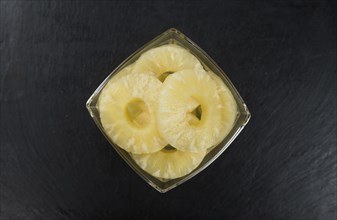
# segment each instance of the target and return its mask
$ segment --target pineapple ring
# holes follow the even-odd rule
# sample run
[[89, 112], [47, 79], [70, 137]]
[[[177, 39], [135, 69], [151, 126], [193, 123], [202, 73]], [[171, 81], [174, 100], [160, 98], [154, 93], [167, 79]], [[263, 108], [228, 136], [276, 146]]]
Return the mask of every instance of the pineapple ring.
[[[179, 150], [184, 151], [195, 152], [209, 148], [218, 143], [221, 136], [220, 131], [223, 125], [223, 120], [222, 116], [223, 106], [220, 97], [217, 92], [217, 86], [213, 79], [204, 71], [184, 70], [175, 73], [167, 77], [160, 92], [158, 102], [157, 120], [160, 133], [165, 138], [168, 143]], [[200, 121], [192, 112], [200, 106], [201, 108], [201, 116]]]
[[221, 123], [222, 121], [222, 126], [220, 130], [220, 138], [218, 142], [219, 143], [226, 137], [231, 130], [235, 121], [237, 114], [237, 105], [235, 100], [232, 94], [221, 78], [214, 73], [210, 71], [206, 73], [213, 79], [217, 86], [217, 91], [220, 97], [222, 104], [222, 110], [221, 114], [222, 118]]
[[137, 154], [150, 153], [158, 151], [167, 145], [167, 143], [159, 134], [155, 118], [155, 113], [157, 105], [157, 98], [162, 85], [162, 84], [156, 77], [146, 74], [136, 74], [130, 73], [105, 87], [99, 97], [98, 106], [101, 123], [107, 135], [112, 141], [125, 150]]
[[206, 150], [194, 153], [189, 152], [185, 152], [177, 150], [169, 150], [163, 149], [159, 151], [151, 154], [140, 154], [138, 155], [134, 154], [130, 154], [136, 163], [144, 170], [151, 175], [159, 178], [170, 179], [178, 178], [187, 175], [197, 167], [199, 166], [206, 154]]
[[147, 51], [141, 55], [139, 59], [135, 63], [134, 67], [133, 72], [142, 73], [150, 73], [148, 72], [154, 73], [156, 77], [163, 81], [164, 81], [167, 76], [171, 73], [186, 69], [203, 69], [202, 65], [197, 58], [185, 49], [177, 45], [171, 44], [167, 44], [169, 45], [164, 45]]
[[121, 78], [128, 75], [128, 74], [132, 73], [132, 70], [134, 66], [134, 63], [131, 64], [122, 69], [111, 77], [107, 83], [107, 86], [115, 82]]

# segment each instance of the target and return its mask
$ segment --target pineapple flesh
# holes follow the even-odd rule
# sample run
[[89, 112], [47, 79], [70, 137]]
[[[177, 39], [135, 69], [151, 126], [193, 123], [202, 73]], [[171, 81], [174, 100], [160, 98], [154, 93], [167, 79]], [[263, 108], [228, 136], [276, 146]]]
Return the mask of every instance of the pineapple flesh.
[[219, 94], [221, 101], [221, 122], [219, 139], [216, 143], [220, 143], [228, 134], [231, 130], [234, 124], [235, 120], [237, 116], [237, 106], [234, 98], [232, 94], [221, 78], [214, 73], [210, 71], [208, 71], [208, 73], [212, 79], [213, 79], [216, 84], [217, 92]]
[[193, 153], [189, 152], [185, 152], [177, 150], [169, 150], [163, 149], [159, 151], [151, 154], [143, 154], [141, 155], [131, 154], [131, 156], [138, 165], [144, 170], [151, 175], [159, 178], [168, 179], [172, 179], [181, 177], [186, 175], [193, 171], [202, 161], [206, 154], [205, 150]]
[[185, 49], [177, 45], [171, 44], [167, 44], [169, 45], [164, 45], [147, 51], [141, 55], [139, 59], [135, 63], [134, 67], [133, 72], [142, 73], [148, 73], [150, 72], [155, 74], [155, 76], [163, 81], [168, 75], [181, 70], [188, 69], [203, 69], [202, 65], [197, 58]]
[[155, 116], [159, 91], [163, 84], [156, 78], [147, 74], [135, 74], [131, 73], [108, 85], [103, 89], [98, 102], [98, 106], [100, 113], [100, 119], [103, 127], [110, 139], [119, 146], [125, 150], [136, 154], [149, 153], [155, 152], [163, 148], [167, 143], [160, 135], [158, 131]]
[[[212, 78], [204, 71], [184, 70], [175, 73], [167, 77], [159, 94], [157, 115], [158, 127], [162, 136], [167, 140], [170, 145], [182, 151], [195, 152], [209, 148], [216, 144], [220, 138], [221, 120], [221, 112], [223, 108], [219, 94], [217, 93], [216, 84]], [[200, 120], [192, 113], [197, 107], [201, 108], [201, 116]]]

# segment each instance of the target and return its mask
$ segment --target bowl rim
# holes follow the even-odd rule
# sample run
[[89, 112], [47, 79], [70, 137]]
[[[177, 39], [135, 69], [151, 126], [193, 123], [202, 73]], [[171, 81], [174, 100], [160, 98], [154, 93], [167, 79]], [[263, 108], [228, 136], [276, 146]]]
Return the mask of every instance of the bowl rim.
[[[230, 145], [237, 137], [247, 124], [251, 118], [251, 114], [241, 96], [229, 78], [210, 56], [194, 42], [181, 32], [175, 28], [170, 28], [157, 36], [145, 44], [134, 52], [118, 65], [100, 84], [94, 91], [86, 102], [86, 108], [97, 126], [111, 145], [129, 166], [145, 181], [155, 189], [161, 193], [165, 193], [192, 178], [205, 169], [219, 157]], [[167, 44], [171, 39], [181, 41], [180, 43], [184, 42], [185, 44], [190, 45], [188, 49], [195, 49], [194, 53], [199, 53], [199, 57], [195, 54], [199, 60], [201, 55], [203, 59], [208, 61], [208, 65], [204, 64], [204, 67], [211, 65], [213, 69], [217, 69], [214, 73], [218, 75], [224, 82], [228, 86], [234, 97], [238, 107], [238, 115], [231, 131], [224, 140], [215, 147], [220, 147], [215, 154], [189, 174], [183, 177], [175, 179], [176, 181], [172, 182], [172, 184], [164, 184], [161, 186], [152, 177], [134, 163], [125, 155], [125, 151], [112, 142], [106, 134], [99, 120], [99, 115], [96, 108], [97, 100], [101, 91], [111, 78], [123, 68], [132, 63], [132, 60], [140, 56], [140, 54], [156, 45], [160, 47], [160, 43]], [[165, 37], [166, 43], [161, 42]]]

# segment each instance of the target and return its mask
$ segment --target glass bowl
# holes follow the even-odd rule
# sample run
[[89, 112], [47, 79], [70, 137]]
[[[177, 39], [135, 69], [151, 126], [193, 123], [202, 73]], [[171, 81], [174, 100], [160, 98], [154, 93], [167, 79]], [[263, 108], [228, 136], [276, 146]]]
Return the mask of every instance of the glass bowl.
[[[126, 59], [114, 70], [106, 78], [97, 88], [87, 101], [86, 106], [91, 116], [98, 127], [111, 145], [132, 169], [150, 185], [161, 193], [164, 193], [172, 189], [185, 182], [196, 175], [207, 167], [221, 155], [239, 134], [248, 122], [251, 116], [249, 111], [246, 105], [237, 90], [223, 71], [201, 48], [179, 31], [177, 29], [171, 28], [158, 36], [149, 42], [132, 54]], [[150, 175], [137, 165], [131, 157], [128, 152], [125, 151], [110, 140], [104, 130], [101, 123], [98, 109], [96, 105], [101, 91], [110, 79], [123, 68], [136, 61], [142, 53], [148, 50], [166, 44], [176, 44], [186, 49], [199, 59], [205, 70], [211, 71], [220, 77], [224, 82], [231, 92], [235, 99], [237, 104], [237, 115], [232, 129], [223, 141], [211, 149], [197, 168], [187, 175], [176, 179], [164, 180], [166, 179], [159, 179]]]

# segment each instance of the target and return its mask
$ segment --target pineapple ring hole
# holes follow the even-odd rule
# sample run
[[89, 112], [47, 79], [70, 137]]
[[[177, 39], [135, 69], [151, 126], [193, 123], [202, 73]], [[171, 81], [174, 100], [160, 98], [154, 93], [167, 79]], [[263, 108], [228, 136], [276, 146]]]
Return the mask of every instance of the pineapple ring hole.
[[162, 82], [164, 82], [167, 77], [171, 74], [175, 72], [169, 71], [167, 71], [163, 73], [157, 78]]
[[193, 111], [189, 113], [189, 116], [188, 123], [193, 126], [193, 125], [195, 126], [199, 124], [202, 118], [202, 109], [201, 105], [198, 105]]
[[126, 105], [125, 114], [126, 112], [126, 117], [131, 123], [132, 124], [137, 127], [144, 127], [149, 124], [150, 120], [150, 116], [148, 108], [146, 104], [143, 100], [139, 99], [133, 99]]
[[166, 145], [162, 150], [163, 152], [172, 153], [176, 152], [177, 150], [177, 149], [170, 145]]

